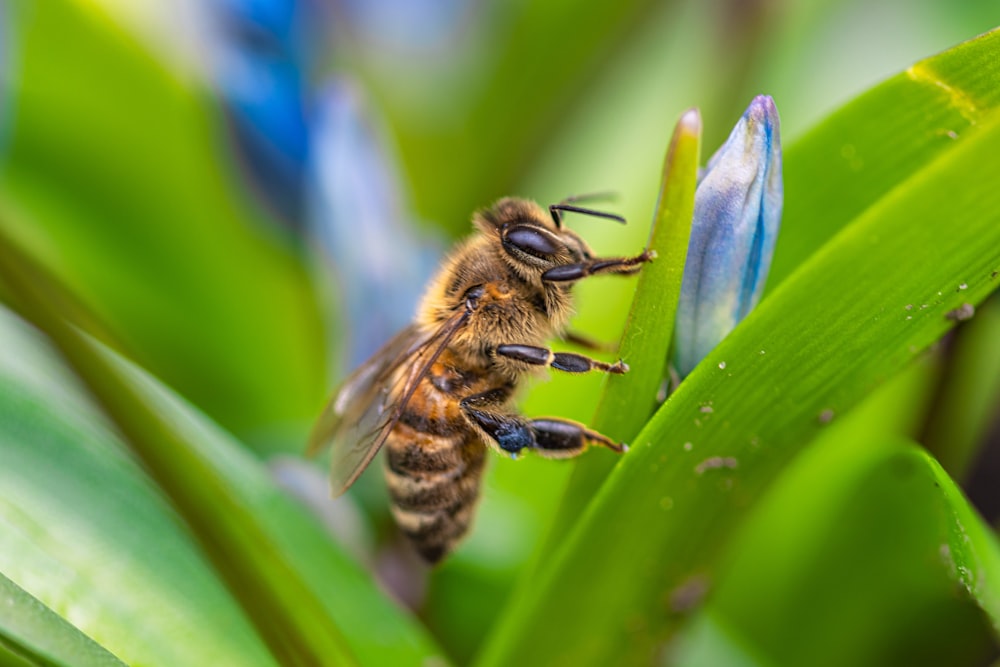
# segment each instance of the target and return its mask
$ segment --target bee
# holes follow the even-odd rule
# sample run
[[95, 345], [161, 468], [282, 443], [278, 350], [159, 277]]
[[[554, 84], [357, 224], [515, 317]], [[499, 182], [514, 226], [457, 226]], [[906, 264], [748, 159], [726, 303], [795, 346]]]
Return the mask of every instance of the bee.
[[309, 450], [315, 452], [333, 443], [331, 485], [335, 497], [347, 491], [382, 447], [386, 448], [384, 471], [395, 521], [423, 559], [433, 564], [449, 553], [468, 530], [478, 498], [488, 447], [516, 458], [525, 449], [550, 458], [572, 458], [594, 444], [622, 453], [625, 446], [576, 422], [557, 418], [523, 418], [510, 404], [522, 379], [546, 367], [570, 373], [590, 372], [624, 373], [629, 369], [623, 360], [610, 364], [570, 352], [553, 352], [544, 343], [558, 336], [595, 349], [597, 345], [565, 332], [572, 309], [572, 285], [591, 275], [637, 273], [654, 255], [648, 250], [634, 257], [596, 258], [582, 238], [562, 225], [565, 211], [624, 221], [620, 216], [571, 204], [582, 198], [569, 198], [545, 210], [533, 201], [505, 197], [472, 217], [475, 233], [456, 248], [428, 286], [414, 321], [350, 375], [323, 411], [310, 436]]

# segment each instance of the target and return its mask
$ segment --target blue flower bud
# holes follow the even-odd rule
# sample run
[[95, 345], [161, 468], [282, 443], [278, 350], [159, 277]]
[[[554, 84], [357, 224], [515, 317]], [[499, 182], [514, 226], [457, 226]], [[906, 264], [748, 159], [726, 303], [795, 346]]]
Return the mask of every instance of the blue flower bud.
[[779, 119], [773, 100], [768, 96], [758, 96], [753, 100], [725, 143], [710, 160], [700, 176], [696, 191], [692, 227], [677, 313], [674, 363], [681, 377], [685, 376], [749, 313], [759, 300], [769, 271], [780, 222], [783, 200]]

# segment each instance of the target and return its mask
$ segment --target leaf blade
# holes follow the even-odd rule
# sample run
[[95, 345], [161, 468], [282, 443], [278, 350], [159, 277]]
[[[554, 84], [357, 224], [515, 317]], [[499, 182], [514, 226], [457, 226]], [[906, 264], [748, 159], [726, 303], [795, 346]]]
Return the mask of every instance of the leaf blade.
[[[117, 348], [183, 392], [225, 426], [260, 449], [281, 448], [274, 431], [292, 424], [301, 437], [326, 391], [324, 327], [302, 253], [242, 191], [222, 140], [226, 128], [194, 76], [185, 76], [153, 58], [139, 41], [94, 3], [60, 0], [43, 3], [15, 3], [10, 17], [18, 48], [9, 88], [15, 130], [5, 142], [0, 177], [0, 211], [5, 229], [45, 267], [76, 288], [76, 298], [102, 319]], [[78, 85], [65, 79], [67, 70], [101, 85]], [[73, 321], [88, 328], [93, 320]]]
[[[78, 383], [39, 341], [39, 333], [4, 309], [0, 309], [0, 473], [0, 569], [12, 581], [129, 664], [171, 665], [204, 662], [272, 665], [270, 655], [178, 522], [175, 515], [82, 392]], [[186, 642], [172, 640], [182, 635]]]
[[125, 664], [0, 573], [0, 658], [4, 648], [13, 649], [19, 655], [25, 656], [34, 663], [53, 666], [106, 667], [121, 667]]
[[[907, 415], [914, 377], [929, 377], [929, 364], [913, 364], [823, 434], [787, 468], [740, 527], [720, 560], [711, 596], [698, 615], [720, 624], [775, 664], [912, 664], [917, 663], [980, 664], [996, 641], [987, 597], [968, 594], [973, 588], [960, 580], [969, 572], [980, 579], [984, 591], [1000, 591], [996, 568], [1000, 558], [995, 536], [974, 533], [983, 523], [934, 459], [908, 439], [883, 426]], [[683, 646], [692, 638], [689, 627], [678, 638]], [[683, 651], [677, 664], [687, 664], [689, 655]]]
[[[921, 61], [849, 102], [794, 142], [785, 150], [785, 199], [784, 220], [769, 279], [771, 290], [846, 224], [908, 178], [916, 166], [925, 164], [950, 151], [956, 140], [1000, 107], [1000, 94], [995, 83], [1000, 77], [995, 54], [1000, 45], [1000, 30], [994, 30], [944, 52]], [[970, 103], [958, 102], [963, 98], [975, 101]]]

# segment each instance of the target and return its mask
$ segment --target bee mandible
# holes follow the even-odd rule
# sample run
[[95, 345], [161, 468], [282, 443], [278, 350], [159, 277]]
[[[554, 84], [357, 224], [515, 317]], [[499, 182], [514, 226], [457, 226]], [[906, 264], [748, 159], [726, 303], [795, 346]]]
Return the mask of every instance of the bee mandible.
[[552, 352], [545, 341], [563, 336], [582, 344], [584, 339], [565, 333], [572, 310], [572, 287], [578, 281], [591, 275], [637, 273], [654, 255], [647, 250], [634, 257], [596, 258], [580, 236], [563, 226], [563, 213], [572, 212], [623, 221], [622, 217], [572, 204], [580, 198], [569, 198], [544, 210], [532, 201], [506, 197], [473, 215], [474, 234], [455, 249], [428, 286], [414, 321], [350, 375], [322, 413], [309, 439], [311, 452], [332, 444], [332, 492], [337, 497], [351, 486], [382, 447], [386, 447], [385, 476], [396, 523], [424, 559], [433, 564], [450, 552], [468, 529], [477, 500], [488, 447], [516, 458], [525, 449], [553, 459], [577, 456], [593, 443], [621, 453], [625, 446], [574, 421], [552, 417], [527, 419], [510, 406], [521, 379], [545, 367], [571, 373], [598, 371], [623, 374], [629, 367], [622, 361], [610, 364], [571, 352]]

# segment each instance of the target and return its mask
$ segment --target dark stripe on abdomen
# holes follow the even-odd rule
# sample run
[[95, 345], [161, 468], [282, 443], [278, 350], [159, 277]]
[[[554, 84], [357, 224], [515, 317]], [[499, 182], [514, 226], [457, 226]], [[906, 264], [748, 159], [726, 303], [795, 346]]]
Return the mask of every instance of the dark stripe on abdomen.
[[[478, 496], [487, 450], [474, 434], [467, 431], [448, 437], [419, 432], [399, 423], [386, 440], [386, 480], [392, 503], [393, 514], [401, 530], [411, 541], [418, 552], [429, 562], [435, 562], [447, 554], [467, 531]], [[422, 463], [432, 464], [423, 468]]]
[[400, 416], [399, 423], [406, 425], [418, 432], [434, 436], [450, 437], [468, 428], [465, 423], [453, 421], [445, 417], [436, 415], [428, 415], [419, 411], [412, 405], [407, 405]]

